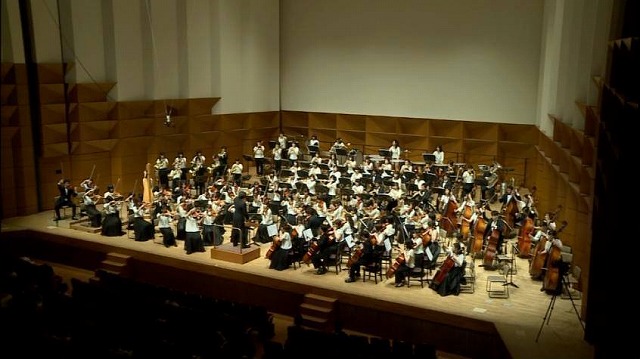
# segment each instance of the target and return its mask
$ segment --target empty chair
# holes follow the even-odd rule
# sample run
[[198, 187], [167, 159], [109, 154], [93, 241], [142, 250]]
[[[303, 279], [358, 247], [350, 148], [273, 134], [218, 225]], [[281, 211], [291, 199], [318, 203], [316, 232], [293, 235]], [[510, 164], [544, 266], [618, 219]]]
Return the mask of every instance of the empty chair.
[[378, 277], [380, 277], [380, 281], [383, 281], [382, 258], [379, 258], [374, 262], [370, 264], [362, 266], [363, 276], [362, 274], [363, 282], [368, 278], [370, 279], [373, 274], [376, 285], [378, 282]]

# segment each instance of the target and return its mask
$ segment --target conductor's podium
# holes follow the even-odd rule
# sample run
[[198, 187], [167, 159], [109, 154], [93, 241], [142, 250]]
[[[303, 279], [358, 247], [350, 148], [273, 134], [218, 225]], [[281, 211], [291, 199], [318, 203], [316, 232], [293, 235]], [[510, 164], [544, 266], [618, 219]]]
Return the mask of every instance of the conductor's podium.
[[227, 242], [219, 246], [214, 246], [211, 250], [211, 258], [214, 259], [240, 264], [244, 264], [260, 257], [260, 246], [254, 244], [249, 246], [249, 248], [244, 248], [240, 245], [236, 246], [229, 242]]

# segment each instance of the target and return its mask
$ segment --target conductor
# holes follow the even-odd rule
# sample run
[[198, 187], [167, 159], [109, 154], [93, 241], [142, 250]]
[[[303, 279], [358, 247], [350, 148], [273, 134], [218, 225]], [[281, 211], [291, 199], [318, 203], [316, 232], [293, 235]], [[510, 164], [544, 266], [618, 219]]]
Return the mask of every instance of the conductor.
[[249, 248], [248, 241], [248, 230], [245, 223], [249, 218], [246, 202], [246, 193], [242, 190], [234, 200], [234, 212], [232, 221], [233, 231], [232, 229], [231, 240], [234, 247], [238, 245], [240, 241], [243, 248]]

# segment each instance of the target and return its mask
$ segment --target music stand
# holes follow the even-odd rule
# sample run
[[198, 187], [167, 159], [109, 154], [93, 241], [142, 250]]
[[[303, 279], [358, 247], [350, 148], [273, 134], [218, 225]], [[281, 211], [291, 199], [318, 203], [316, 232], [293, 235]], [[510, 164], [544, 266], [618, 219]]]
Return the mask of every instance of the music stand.
[[391, 152], [387, 149], [379, 149], [378, 152], [379, 156], [386, 157], [391, 157]]
[[324, 163], [319, 163], [318, 166], [322, 171], [329, 171], [329, 167], [328, 164]]
[[194, 202], [194, 206], [197, 208], [206, 209], [208, 206], [208, 200], [197, 200], [195, 201]]
[[483, 178], [476, 178], [474, 181], [475, 185], [486, 186], [484, 187], [488, 186], [488, 182], [487, 179]]
[[329, 178], [327, 174], [322, 173], [320, 174], [316, 174], [316, 179], [319, 180], [328, 180], [328, 178]]
[[279, 188], [286, 188], [291, 189], [292, 187], [290, 183], [286, 182], [280, 182], [279, 184]]
[[511, 285], [512, 286], [516, 288], [520, 287], [513, 282], [513, 277], [515, 258], [515, 252], [517, 249], [516, 244], [512, 243], [511, 242], [512, 248], [511, 259], [509, 268], [510, 278], [509, 282], [504, 283], [503, 286]]
[[269, 150], [270, 149], [274, 149], [277, 142], [278, 141], [272, 140], [271, 139], [268, 143]]
[[314, 154], [319, 152], [319, 146], [311, 145], [307, 145], [308, 149], [309, 153], [310, 153]]
[[252, 162], [254, 161], [254, 158], [252, 156], [248, 155], [244, 154], [246, 155], [242, 155], [242, 157], [243, 157], [245, 161]]
[[350, 178], [340, 176], [339, 181], [340, 185], [344, 186], [348, 186], [352, 185], [352, 182]]
[[290, 170], [285, 169], [281, 169], [280, 173], [280, 177], [289, 177], [293, 176], [293, 172]]
[[308, 186], [303, 182], [296, 182], [295, 185], [297, 190], [301, 193], [305, 190], [309, 191], [308, 190]]
[[429, 185], [435, 181], [437, 176], [435, 174], [427, 172], [423, 173], [423, 179], [425, 182], [425, 184]]
[[347, 152], [346, 148], [339, 147], [335, 149], [336, 156], [346, 156], [347, 154]]
[[415, 172], [404, 172], [403, 175], [404, 182], [406, 182], [414, 179], [416, 176]]
[[413, 183], [409, 183], [411, 184], [407, 184], [406, 187], [407, 191], [418, 191], [418, 186], [415, 184]]
[[423, 153], [423, 158], [426, 163], [431, 163], [435, 162], [435, 155], [431, 153]]
[[435, 194], [442, 195], [444, 192], [444, 187], [433, 187], [432, 189], [432, 193]]
[[296, 173], [298, 173], [298, 177], [302, 179], [304, 179], [308, 177], [309, 175], [307, 170], [300, 170]]

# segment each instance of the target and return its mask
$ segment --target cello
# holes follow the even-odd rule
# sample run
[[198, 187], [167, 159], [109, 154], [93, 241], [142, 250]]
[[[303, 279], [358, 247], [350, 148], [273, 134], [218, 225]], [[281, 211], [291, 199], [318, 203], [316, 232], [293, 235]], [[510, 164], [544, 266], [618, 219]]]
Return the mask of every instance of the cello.
[[396, 259], [394, 263], [389, 268], [386, 274], [386, 278], [388, 279], [394, 276], [396, 271], [397, 271], [401, 264], [403, 264], [406, 260], [405, 255], [404, 253], [400, 253], [400, 254]]
[[486, 269], [486, 267], [492, 267], [495, 259], [497, 250], [497, 246], [499, 239], [500, 234], [500, 230], [497, 226], [491, 233], [484, 253], [483, 260], [483, 265]]
[[271, 259], [271, 258], [273, 254], [281, 245], [282, 240], [281, 239], [279, 236], [274, 236], [272, 244], [266, 253], [265, 256], [266, 259]]
[[442, 264], [434, 276], [432, 280], [431, 287], [433, 287], [437, 288], [444, 280], [451, 269], [455, 266], [455, 262], [451, 256], [447, 256], [447, 257]]

